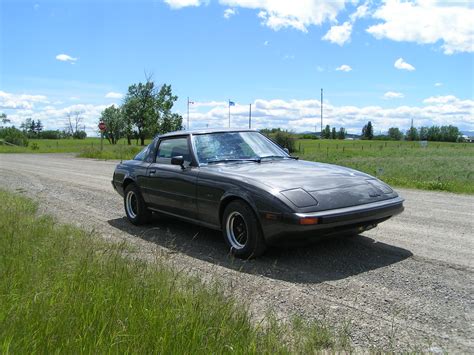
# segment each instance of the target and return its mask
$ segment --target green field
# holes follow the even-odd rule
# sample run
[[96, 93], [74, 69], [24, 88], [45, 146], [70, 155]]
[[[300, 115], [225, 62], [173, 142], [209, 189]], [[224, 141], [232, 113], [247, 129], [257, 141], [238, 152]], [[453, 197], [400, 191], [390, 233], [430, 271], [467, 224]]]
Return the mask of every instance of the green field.
[[326, 325], [295, 318], [292, 322], [280, 323], [270, 316], [258, 324], [252, 323], [245, 304], [223, 294], [218, 285], [204, 285], [200, 280], [187, 276], [185, 272], [170, 269], [161, 262], [158, 254], [154, 263], [148, 263], [133, 257], [134, 250], [131, 246], [106, 243], [97, 236], [69, 225], [60, 225], [49, 216], [37, 216], [37, 205], [29, 199], [0, 190], [0, 354], [51, 353], [77, 354], [82, 353], [133, 353], [140, 354], [163, 353], [183, 354], [198, 353], [251, 353], [313, 353], [326, 349], [332, 352], [339, 350], [350, 351], [347, 330], [336, 331]]
[[[295, 154], [303, 159], [337, 164], [357, 169], [378, 177], [394, 186], [422, 189], [474, 194], [474, 144], [466, 143], [451, 143], [429, 142], [425, 148], [418, 142], [379, 141], [317, 140], [298, 140], [295, 147], [299, 150]], [[132, 146], [127, 145], [124, 139], [114, 146], [104, 140], [104, 149], [100, 152], [100, 138], [88, 138], [84, 140], [65, 139], [61, 140], [30, 140], [29, 147], [11, 147], [0, 145], [0, 152], [11, 153], [19, 152], [38, 153], [54, 153], [59, 152], [77, 153], [80, 157], [100, 159], [130, 159], [140, 151], [141, 147], [134, 141]]]
[[429, 142], [425, 148], [418, 142], [376, 141], [300, 140], [295, 144], [300, 152], [294, 153], [303, 159], [336, 164], [356, 169], [378, 177], [388, 183], [395, 186], [431, 190], [436, 190], [463, 193], [474, 194], [474, 144], [464, 143], [451, 143]]
[[[100, 142], [100, 138], [87, 138], [82, 140], [76, 139], [61, 139], [57, 140], [47, 139], [30, 139], [28, 147], [20, 147], [4, 145], [0, 144], [0, 153], [80, 153], [85, 154], [93, 152], [94, 154], [101, 153], [104, 159], [120, 159], [120, 155], [123, 155], [124, 159], [133, 156], [141, 150], [140, 146], [136, 144], [136, 141], [132, 141], [132, 145], [128, 147], [126, 140], [122, 140], [116, 145], [111, 145], [108, 141], [104, 139], [103, 144], [103, 152], [100, 151], [101, 146]], [[150, 140], [145, 143], [149, 144]]]

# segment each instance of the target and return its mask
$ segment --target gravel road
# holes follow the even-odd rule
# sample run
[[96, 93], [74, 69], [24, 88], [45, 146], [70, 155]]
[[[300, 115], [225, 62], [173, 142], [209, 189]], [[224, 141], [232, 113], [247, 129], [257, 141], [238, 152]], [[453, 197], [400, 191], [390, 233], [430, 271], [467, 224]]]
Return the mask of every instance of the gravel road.
[[414, 350], [438, 352], [444, 351], [474, 353], [473, 273], [474, 196], [400, 189], [400, 193], [406, 200], [406, 211], [375, 229], [353, 238], [337, 238], [321, 242], [310, 247], [286, 249], [274, 248], [258, 260], [246, 261], [236, 260], [229, 256], [220, 233], [159, 216], [147, 227], [134, 227], [125, 220], [121, 197], [113, 190], [110, 181], [116, 163], [75, 158], [71, 155], [57, 154], [0, 154], [0, 176], [2, 188], [23, 193], [40, 201], [41, 211], [53, 214], [60, 220], [96, 231], [109, 240], [126, 240], [135, 245], [138, 257], [153, 259], [158, 253], [167, 263], [207, 280], [218, 280], [227, 291], [249, 306], [251, 311], [257, 318], [271, 308], [281, 320], [296, 314], [311, 319], [322, 319], [340, 327], [347, 326], [355, 349], [377, 349], [401, 351]]

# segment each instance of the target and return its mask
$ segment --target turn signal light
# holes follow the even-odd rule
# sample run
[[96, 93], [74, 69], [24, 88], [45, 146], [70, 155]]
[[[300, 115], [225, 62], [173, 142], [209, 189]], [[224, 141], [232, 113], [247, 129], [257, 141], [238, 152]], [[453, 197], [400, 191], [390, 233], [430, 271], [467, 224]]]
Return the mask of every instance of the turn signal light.
[[302, 217], [304, 218], [300, 218], [300, 224], [303, 225], [313, 225], [318, 224], [318, 218], [316, 217]]

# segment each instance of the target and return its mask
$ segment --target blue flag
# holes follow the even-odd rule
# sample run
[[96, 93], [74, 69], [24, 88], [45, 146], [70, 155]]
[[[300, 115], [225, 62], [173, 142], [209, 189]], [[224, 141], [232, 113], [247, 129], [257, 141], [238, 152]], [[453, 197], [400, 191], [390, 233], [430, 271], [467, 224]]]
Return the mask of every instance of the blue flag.
[[235, 102], [229, 100], [229, 106], [235, 106]]

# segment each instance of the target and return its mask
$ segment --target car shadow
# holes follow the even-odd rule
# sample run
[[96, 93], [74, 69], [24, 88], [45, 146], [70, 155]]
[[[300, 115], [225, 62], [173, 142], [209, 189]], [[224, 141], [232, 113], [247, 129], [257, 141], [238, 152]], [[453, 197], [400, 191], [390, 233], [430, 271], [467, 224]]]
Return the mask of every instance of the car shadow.
[[413, 255], [409, 250], [376, 241], [363, 235], [351, 237], [336, 237], [318, 242], [308, 246], [300, 247], [272, 247], [262, 256], [256, 259], [248, 260], [241, 260], [231, 256], [220, 232], [197, 226], [163, 216], [154, 217], [152, 224], [138, 227], [133, 225], [124, 217], [107, 221], [111, 226], [131, 235], [156, 244], [201, 260], [245, 273], [260, 275], [271, 278], [296, 283], [317, 283], [333, 280], [338, 280], [397, 263]]

